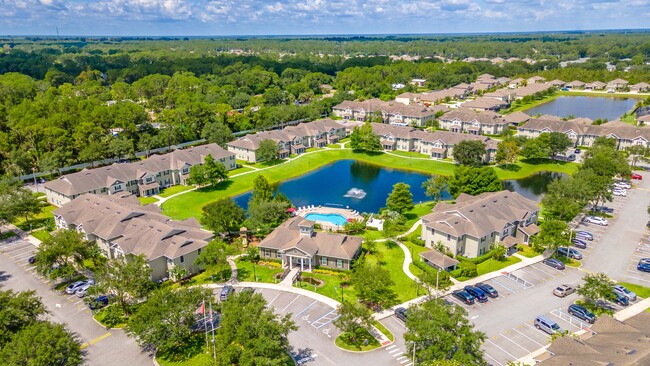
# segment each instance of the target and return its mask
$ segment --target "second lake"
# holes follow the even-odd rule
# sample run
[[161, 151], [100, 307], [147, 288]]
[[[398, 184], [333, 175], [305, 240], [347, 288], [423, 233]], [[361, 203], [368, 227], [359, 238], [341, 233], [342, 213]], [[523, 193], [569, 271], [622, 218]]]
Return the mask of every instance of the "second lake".
[[606, 119], [610, 121], [621, 117], [623, 114], [632, 110], [636, 104], [637, 100], [633, 98], [616, 98], [600, 97], [578, 96], [561, 96], [551, 101], [524, 111], [527, 114], [533, 116], [539, 114], [543, 115], [548, 114], [564, 118], [568, 117], [572, 115], [576, 117], [585, 117], [594, 120], [599, 119]]

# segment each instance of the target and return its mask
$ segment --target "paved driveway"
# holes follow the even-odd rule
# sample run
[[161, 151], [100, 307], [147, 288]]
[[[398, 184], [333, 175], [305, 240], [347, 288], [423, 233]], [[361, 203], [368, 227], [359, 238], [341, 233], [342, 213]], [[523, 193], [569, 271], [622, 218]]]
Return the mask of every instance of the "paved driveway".
[[76, 333], [84, 344], [85, 358], [85, 365], [109, 366], [118, 365], [150, 366], [152, 362], [149, 356], [140, 352], [140, 349], [134, 341], [126, 336], [122, 330], [112, 330], [108, 331], [93, 320], [90, 312], [80, 299], [51, 290], [47, 282], [35, 273], [34, 267], [28, 263], [28, 259], [35, 251], [35, 246], [25, 241], [20, 240], [9, 243], [0, 242], [0, 282], [5, 289], [11, 289], [16, 291], [35, 290], [42, 300], [50, 314], [50, 319], [55, 322], [67, 324], [68, 329]]
[[613, 279], [618, 281], [631, 282], [641, 285], [650, 286], [650, 276], [635, 269], [639, 257], [650, 257], [650, 251], [645, 245], [650, 243], [647, 239], [646, 226], [648, 219], [647, 208], [650, 203], [650, 196], [648, 188], [650, 187], [650, 173], [643, 172], [644, 181], [634, 181], [636, 188], [628, 190], [628, 197], [615, 197], [614, 202], [605, 204], [615, 209], [614, 214], [615, 218], [610, 220], [609, 226], [604, 232], [599, 244], [583, 262], [583, 269], [593, 272], [603, 272], [607, 274]]

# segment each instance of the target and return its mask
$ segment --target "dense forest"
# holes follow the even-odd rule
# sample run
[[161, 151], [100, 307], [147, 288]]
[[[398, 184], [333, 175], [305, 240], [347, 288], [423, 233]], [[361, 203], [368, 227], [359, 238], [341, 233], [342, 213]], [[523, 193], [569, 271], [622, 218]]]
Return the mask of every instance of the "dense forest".
[[[286, 121], [317, 118], [345, 99], [381, 98], [387, 100], [402, 92], [414, 90], [408, 83], [414, 77], [427, 79], [427, 89], [439, 89], [474, 80], [482, 73], [511, 77], [537, 75], [565, 80], [606, 81], [620, 76], [633, 83], [650, 80], [650, 33], [623, 34], [613, 33], [591, 34], [563, 33], [522, 35], [304, 38], [197, 39], [68, 38], [62, 39], [14, 38], [2, 39], [3, 47], [0, 53], [0, 173], [20, 175], [36, 171], [54, 172], [57, 168], [79, 162], [91, 162], [102, 158], [127, 156], [135, 152], [203, 138], [220, 143], [227, 141], [233, 132], [267, 128]], [[495, 65], [489, 62], [461, 62], [467, 57], [529, 57], [538, 61], [533, 64], [519, 61]], [[590, 56], [589, 62], [560, 67], [560, 61]], [[389, 55], [420, 55], [417, 61], [392, 60]], [[607, 62], [617, 65], [619, 71], [609, 72], [605, 67]], [[392, 83], [408, 84], [406, 88], [394, 92]], [[323, 84], [331, 85], [337, 92], [330, 94]]]

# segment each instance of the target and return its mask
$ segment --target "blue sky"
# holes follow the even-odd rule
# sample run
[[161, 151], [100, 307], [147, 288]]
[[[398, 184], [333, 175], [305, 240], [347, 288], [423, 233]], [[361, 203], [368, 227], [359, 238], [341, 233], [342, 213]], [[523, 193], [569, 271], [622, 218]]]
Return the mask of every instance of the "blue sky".
[[442, 33], [569, 30], [649, 28], [650, 0], [386, 0], [285, 0], [279, 1], [257, 0], [0, 0], [0, 35], [53, 35], [57, 26], [62, 35], [218, 35], [315, 34]]

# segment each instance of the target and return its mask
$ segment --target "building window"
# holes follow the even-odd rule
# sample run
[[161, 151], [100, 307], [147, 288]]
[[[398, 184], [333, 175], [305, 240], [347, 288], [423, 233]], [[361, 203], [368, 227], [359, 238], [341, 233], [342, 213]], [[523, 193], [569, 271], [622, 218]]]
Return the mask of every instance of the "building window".
[[201, 248], [198, 248], [197, 253], [197, 255], [200, 255], [201, 253]]
[[180, 259], [180, 263], [184, 263], [184, 257], [182, 254], [179, 259]]
[[342, 268], [343, 266], [343, 262], [341, 261], [343, 260], [337, 259], [337, 264], [336, 262], [337, 268]]
[[328, 263], [328, 262], [327, 258], [323, 257], [321, 257], [321, 265], [327, 265]]
[[264, 249], [264, 256], [266, 257], [270, 257], [270, 250], [268, 249]]
[[451, 239], [451, 235], [449, 234], [447, 234], [447, 240], [449, 241]]

